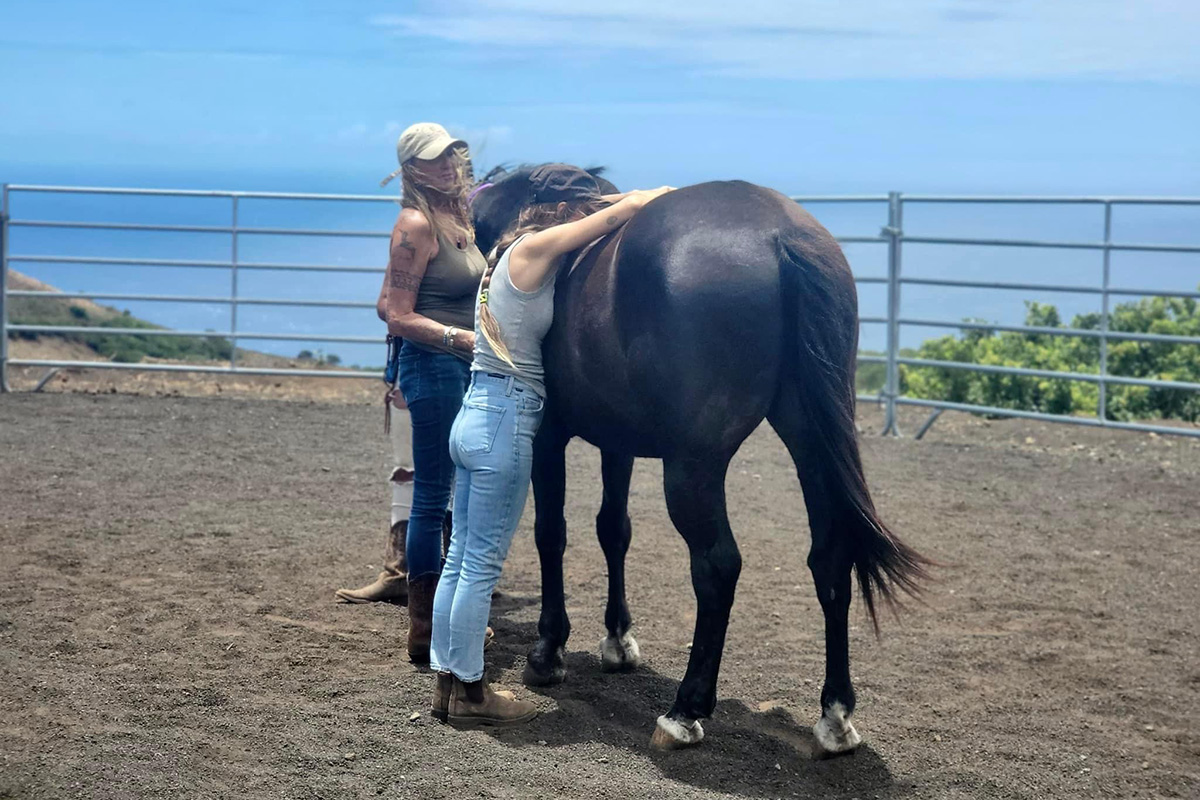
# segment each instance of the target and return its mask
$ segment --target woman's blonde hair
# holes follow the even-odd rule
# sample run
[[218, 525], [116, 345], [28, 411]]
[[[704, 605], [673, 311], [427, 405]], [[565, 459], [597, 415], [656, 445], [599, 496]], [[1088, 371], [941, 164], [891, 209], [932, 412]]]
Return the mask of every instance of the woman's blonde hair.
[[536, 232], [588, 216], [608, 206], [608, 202], [598, 199], [581, 203], [569, 204], [556, 203], [532, 205], [522, 209], [516, 221], [500, 238], [488, 259], [488, 265], [481, 282], [479, 309], [481, 331], [494, 353], [511, 367], [516, 368], [508, 348], [504, 342], [500, 326], [488, 306], [488, 297], [491, 278], [501, 258], [517, 239], [524, 235]]
[[456, 171], [456, 179], [453, 187], [447, 191], [441, 191], [423, 182], [418, 167], [412, 158], [401, 165], [400, 172], [402, 192], [401, 207], [419, 210], [429, 222], [435, 237], [442, 233], [453, 239], [461, 238], [467, 243], [474, 242], [474, 227], [469, 211], [468, 198], [473, 182], [471, 163], [463, 148], [456, 147], [451, 149], [451, 161]]

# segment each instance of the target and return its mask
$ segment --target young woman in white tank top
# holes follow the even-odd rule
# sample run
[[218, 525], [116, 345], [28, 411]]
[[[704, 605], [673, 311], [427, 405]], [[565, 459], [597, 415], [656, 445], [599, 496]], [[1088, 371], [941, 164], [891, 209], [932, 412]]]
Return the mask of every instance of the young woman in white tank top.
[[491, 598], [527, 498], [532, 466], [532, 445], [546, 405], [540, 345], [552, 322], [555, 278], [563, 257], [624, 224], [647, 202], [670, 188], [603, 197], [593, 176], [577, 168], [559, 164], [537, 168], [531, 175], [533, 203], [523, 211], [513, 232], [502, 238], [482, 280], [475, 315], [475, 344], [470, 386], [450, 434], [450, 452], [456, 466], [453, 534], [434, 602], [431, 665], [438, 673], [432, 715], [459, 727], [517, 724], [536, 716], [534, 704], [490, 689], [484, 680], [483, 651]]

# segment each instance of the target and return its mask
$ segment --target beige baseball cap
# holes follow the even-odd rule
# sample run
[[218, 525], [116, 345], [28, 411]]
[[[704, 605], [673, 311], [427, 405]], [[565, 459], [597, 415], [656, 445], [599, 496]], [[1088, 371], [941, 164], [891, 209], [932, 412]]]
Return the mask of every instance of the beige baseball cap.
[[[431, 160], [440, 156], [449, 148], [453, 146], [467, 147], [465, 140], [453, 138], [442, 125], [429, 122], [421, 122], [410, 126], [402, 132], [397, 143], [397, 157], [401, 165], [413, 158]], [[381, 182], [381, 186], [393, 179], [402, 170], [398, 169]]]
[[402, 163], [412, 158], [430, 160], [438, 157], [450, 146], [468, 146], [464, 140], [452, 138], [443, 126], [435, 123], [424, 122], [411, 125], [400, 135], [397, 145], [398, 160]]

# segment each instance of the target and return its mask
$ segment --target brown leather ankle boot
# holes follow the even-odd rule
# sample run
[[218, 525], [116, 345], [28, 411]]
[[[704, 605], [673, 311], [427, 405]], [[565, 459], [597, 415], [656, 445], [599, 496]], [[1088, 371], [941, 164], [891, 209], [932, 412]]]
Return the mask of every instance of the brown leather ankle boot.
[[409, 612], [410, 622], [407, 640], [407, 649], [410, 660], [417, 664], [428, 664], [430, 659], [430, 648], [432, 632], [432, 619], [434, 598], [439, 577], [436, 573], [409, 580]]
[[389, 602], [400, 605], [406, 605], [408, 601], [408, 586], [406, 552], [405, 548], [408, 520], [401, 520], [390, 527], [385, 553], [384, 570], [373, 583], [358, 589], [338, 589], [335, 594], [340, 602], [359, 604], [375, 602]]
[[[454, 682], [454, 678], [451, 672], [437, 672], [435, 690], [431, 713], [434, 718], [445, 723], [448, 718], [448, 710]], [[505, 690], [494, 690], [496, 695], [508, 700], [512, 700], [516, 697], [512, 692]]]
[[437, 672], [436, 681], [431, 713], [434, 718], [442, 722], [446, 722], [448, 717], [448, 709], [454, 681], [452, 673], [447, 672]]
[[484, 726], [504, 726], [525, 723], [536, 717], [538, 711], [532, 702], [515, 699], [510, 692], [495, 692], [484, 680], [468, 683], [453, 677], [453, 686], [447, 711], [447, 721], [456, 728], [472, 728]]

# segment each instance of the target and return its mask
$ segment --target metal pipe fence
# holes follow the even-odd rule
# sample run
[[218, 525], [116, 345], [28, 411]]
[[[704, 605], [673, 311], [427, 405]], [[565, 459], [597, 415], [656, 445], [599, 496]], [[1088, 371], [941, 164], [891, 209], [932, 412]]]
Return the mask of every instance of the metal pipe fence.
[[[269, 306], [303, 308], [374, 309], [374, 303], [310, 298], [246, 297], [239, 290], [239, 273], [250, 271], [356, 273], [384, 273], [383, 267], [247, 261], [240, 259], [239, 248], [243, 236], [268, 236], [389, 238], [389, 231], [266, 227], [239, 224], [239, 203], [243, 200], [346, 202], [396, 204], [397, 198], [372, 195], [212, 191], [51, 186], [6, 184], [3, 188], [2, 227], [3, 258], [0, 303], [0, 391], [8, 391], [7, 370], [9, 366], [106, 369], [309, 377], [380, 378], [378, 371], [346, 370], [278, 369], [238, 365], [238, 341], [260, 340], [366, 344], [379, 343], [378, 337], [247, 331], [239, 327], [238, 310], [246, 306]], [[218, 269], [230, 271], [229, 294], [213, 296], [95, 292], [55, 292], [7, 289], [7, 272], [11, 263]], [[95, 301], [163, 302], [226, 306], [229, 310], [229, 330], [189, 331], [153, 329], [10, 324], [7, 309], [7, 298], [85, 299]], [[224, 339], [230, 343], [228, 366], [144, 363], [130, 364], [105, 361], [66, 361], [55, 359], [11, 359], [7, 355], [8, 333], [37, 334], [156, 336]], [[230, 225], [157, 224], [64, 220], [12, 219], [11, 193], [202, 198], [228, 199]], [[229, 259], [162, 259], [8, 253], [12, 228], [216, 234], [229, 236]]]
[[[860, 354], [859, 362], [885, 365], [884, 383], [878, 394], [860, 394], [858, 399], [883, 404], [885, 412], [884, 434], [899, 435], [896, 412], [900, 405], [929, 407], [935, 411], [920, 431], [921, 436], [944, 409], [1076, 424], [1200, 437], [1200, 429], [1108, 420], [1111, 385], [1200, 392], [1200, 383], [1162, 378], [1141, 378], [1110, 374], [1110, 341], [1129, 341], [1200, 346], [1200, 337], [1112, 330], [1112, 297], [1177, 297], [1200, 299], [1200, 292], [1111, 285], [1111, 257], [1114, 252], [1200, 254], [1200, 246], [1147, 242], [1117, 242], [1112, 239], [1114, 209], [1123, 206], [1200, 207], [1200, 198], [1140, 197], [915, 195], [891, 194], [798, 196], [792, 199], [807, 204], [866, 204], [886, 207], [886, 222], [875, 236], [838, 236], [842, 244], [884, 244], [887, 250], [887, 276], [857, 276], [858, 284], [886, 286], [886, 314], [859, 318], [862, 325], [885, 325], [887, 343], [883, 355]], [[367, 309], [375, 304], [315, 298], [246, 297], [239, 288], [239, 275], [248, 271], [383, 274], [383, 267], [243, 260], [238, 246], [244, 236], [389, 238], [389, 231], [246, 226], [239, 221], [240, 202], [245, 200], [396, 203], [396, 198], [368, 195], [4, 185], [0, 197], [0, 391], [9, 391], [8, 367], [84, 368], [307, 377], [380, 378], [375, 370], [272, 369], [238, 365], [238, 342], [263, 340], [363, 344], [378, 342], [377, 337], [242, 330], [238, 322], [238, 309], [247, 306]], [[911, 317], [903, 313], [902, 290], [904, 285], [985, 290], [1052, 291], [1100, 297], [1100, 321], [1097, 329], [997, 324]], [[921, 236], [904, 233], [904, 206], [921, 204], [1099, 206], [1103, 212], [1101, 241], [980, 237]], [[904, 244], [918, 245], [1019, 248], [1097, 252], [1101, 254], [1100, 284], [993, 281], [905, 276], [901, 269]], [[900, 351], [901, 334], [906, 327], [1049, 335], [1098, 340], [1099, 362], [1096, 374], [905, 357]], [[1096, 416], [1073, 416], [905, 396], [901, 391], [901, 367], [973, 371], [988, 374], [1086, 382], [1098, 386]], [[230, 314], [229, 330], [209, 331], [10, 324], [10, 298], [40, 298], [183, 303], [228, 306]], [[180, 267], [229, 270], [229, 295], [138, 294], [90, 292], [56, 292], [7, 289], [10, 263], [139, 267], [150, 269]], [[231, 343], [228, 365], [151, 364], [9, 358], [9, 334], [119, 335], [220, 338]], [[229, 201], [229, 225], [158, 224], [13, 218], [12, 194], [29, 194], [212, 198]], [[229, 259], [175, 259], [10, 253], [14, 228], [208, 234], [229, 236]]]
[[1111, 329], [1111, 299], [1114, 295], [1200, 298], [1198, 291], [1111, 286], [1111, 253], [1120, 252], [1200, 254], [1200, 245], [1113, 242], [1112, 235], [1114, 206], [1177, 206], [1200, 207], [1200, 198], [1140, 197], [1012, 197], [912, 195], [902, 197], [902, 203], [1100, 205], [1103, 209], [1103, 240], [1096, 242], [1014, 239], [913, 236], [897, 233], [899, 241], [916, 244], [1004, 247], [1098, 251], [1103, 255], [1100, 286], [1087, 285], [955, 280], [900, 277], [898, 260], [888, 268], [897, 275], [897, 284], [986, 289], [1051, 291], [1099, 295], [1101, 300], [1100, 323], [1097, 330], [896, 317], [893, 324], [944, 329], [997, 331], [1097, 339], [1099, 344], [1099, 370], [1096, 374], [925, 359], [897, 357], [898, 363], [916, 367], [967, 370], [973, 372], [1096, 383], [1098, 387], [1097, 411], [1094, 417], [1057, 414], [903, 396], [893, 390], [885, 400], [890, 404], [924, 406], [936, 410], [921, 431], [922, 435], [941, 410], [955, 410], [1093, 426], [1200, 437], [1200, 429], [1108, 420], [1109, 385], [1116, 385], [1200, 392], [1200, 383], [1109, 374], [1109, 343], [1113, 340], [1200, 345], [1200, 337], [1119, 331]]

